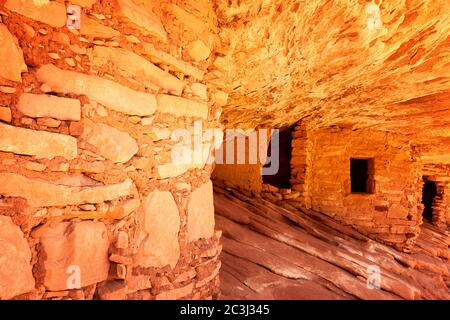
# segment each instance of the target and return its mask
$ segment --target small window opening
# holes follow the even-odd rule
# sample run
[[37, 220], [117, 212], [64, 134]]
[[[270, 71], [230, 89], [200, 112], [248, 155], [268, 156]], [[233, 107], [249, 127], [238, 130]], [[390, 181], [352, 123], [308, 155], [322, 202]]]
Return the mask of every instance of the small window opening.
[[[291, 188], [291, 166], [292, 146], [293, 134], [296, 127], [296, 124], [287, 128], [281, 129], [279, 133], [279, 168], [278, 172], [274, 175], [263, 175], [263, 184], [269, 184], [278, 188]], [[271, 157], [272, 143], [272, 138], [268, 147], [268, 157]], [[264, 165], [269, 167], [269, 164]]]
[[373, 171], [374, 167], [373, 163], [373, 159], [355, 159], [351, 158], [350, 161], [351, 190], [352, 193], [373, 193], [374, 188], [373, 183], [374, 179], [373, 178]]
[[425, 220], [429, 222], [432, 222], [433, 210], [433, 203], [437, 194], [437, 187], [435, 182], [433, 181], [427, 180], [425, 177], [424, 182], [422, 198], [422, 204], [424, 205], [423, 218]]

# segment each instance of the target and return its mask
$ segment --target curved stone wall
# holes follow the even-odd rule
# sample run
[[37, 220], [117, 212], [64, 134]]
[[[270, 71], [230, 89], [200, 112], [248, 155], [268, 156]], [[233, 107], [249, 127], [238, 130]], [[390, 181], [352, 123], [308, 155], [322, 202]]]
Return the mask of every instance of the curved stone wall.
[[213, 148], [214, 139], [202, 134], [192, 150], [206, 156], [179, 163], [173, 162], [173, 152], [179, 143], [172, 134], [181, 128], [191, 137], [198, 138], [198, 127], [205, 129], [217, 127], [224, 95], [221, 91], [221, 73], [212, 66], [220, 47], [215, 13], [208, 1], [80, 0], [63, 1], [29, 0], [2, 0], [0, 6], [0, 186], [0, 299], [204, 299], [217, 297], [220, 244], [220, 232], [215, 231], [211, 176], [212, 167], [206, 157]]

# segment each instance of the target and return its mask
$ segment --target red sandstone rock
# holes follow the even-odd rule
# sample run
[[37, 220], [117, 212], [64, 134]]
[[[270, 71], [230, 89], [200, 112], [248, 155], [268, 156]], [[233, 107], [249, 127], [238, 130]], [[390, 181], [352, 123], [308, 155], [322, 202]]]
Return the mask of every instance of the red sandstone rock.
[[389, 207], [388, 215], [386, 215], [390, 218], [395, 218], [406, 219], [406, 218], [408, 214], [408, 210], [402, 206], [400, 205], [393, 205], [390, 209]]
[[180, 164], [168, 163], [166, 164], [158, 165], [157, 168], [158, 179], [164, 179], [176, 177], [181, 175], [185, 173], [189, 170], [196, 167], [188, 164]]
[[[265, 268], [248, 261], [247, 259], [236, 257], [224, 252], [223, 257], [224, 265], [221, 271], [221, 299], [264, 299], [275, 300], [279, 299], [288, 300], [351, 300], [355, 298], [343, 291], [324, 287], [319, 281], [310, 281], [301, 279], [297, 280], [288, 279], [280, 276], [269, 271]], [[251, 277], [246, 276], [251, 274]]]
[[128, 247], [129, 241], [128, 233], [127, 233], [124, 231], [119, 231], [115, 242], [115, 247], [119, 249], [125, 249]]
[[70, 136], [42, 131], [38, 131], [7, 125], [0, 123], [0, 150], [2, 151], [35, 156], [38, 158], [44, 158], [51, 159], [57, 156], [63, 157], [69, 160], [74, 159], [77, 155], [77, 140]]
[[198, 102], [179, 97], [171, 96], [161, 94], [157, 96], [158, 105], [157, 110], [162, 113], [166, 113], [174, 115], [180, 117], [184, 116], [189, 117], [201, 118], [206, 120], [208, 116], [208, 105], [205, 103]]
[[106, 158], [118, 163], [127, 163], [138, 151], [138, 146], [136, 142], [127, 132], [123, 132], [104, 124], [97, 124], [87, 119], [84, 122], [84, 129], [81, 138], [96, 148], [93, 151]]
[[214, 212], [212, 182], [207, 182], [192, 192], [188, 207], [188, 216], [187, 220], [188, 236], [189, 241], [192, 242], [201, 239], [210, 239], [214, 234]]
[[177, 276], [175, 280], [176, 283], [180, 283], [188, 281], [192, 279], [196, 276], [196, 271], [194, 270], [189, 270]]
[[98, 102], [111, 109], [120, 112], [131, 115], [137, 115], [144, 116], [153, 114], [156, 109], [156, 100], [154, 95], [136, 91], [112, 81], [97, 76], [87, 75], [71, 71], [62, 70], [52, 65], [46, 65], [39, 68], [37, 72], [37, 76], [40, 81], [45, 83], [51, 87], [53, 91], [64, 93], [73, 93], [87, 96], [91, 99]]
[[138, 264], [147, 267], [163, 267], [169, 264], [173, 269], [176, 265], [180, 255], [180, 249], [178, 235], [180, 228], [180, 218], [178, 208], [171, 193], [167, 191], [154, 190], [143, 202], [139, 213], [139, 217], [143, 232], [141, 236], [142, 240], [136, 260]]
[[[94, 207], [95, 211], [73, 210], [65, 210], [63, 214], [65, 218], [93, 219], [100, 219], [121, 220], [125, 218], [139, 208], [140, 204], [140, 200], [136, 198], [127, 200], [115, 201], [112, 204], [105, 206], [101, 204], [96, 207]], [[90, 205], [88, 206], [91, 208], [94, 206]]]
[[193, 283], [189, 284], [189, 285], [175, 289], [167, 291], [157, 295], [155, 298], [157, 300], [177, 300], [185, 297], [192, 293], [194, 287]]
[[125, 282], [128, 288], [132, 291], [144, 290], [147, 289], [152, 288], [152, 284], [149, 276], [148, 275], [134, 274], [132, 272], [128, 272], [125, 278]]
[[27, 116], [36, 118], [41, 117], [45, 117], [63, 120], [79, 121], [81, 118], [81, 108], [80, 101], [76, 99], [63, 98], [49, 95], [41, 95], [24, 93], [20, 97], [17, 106], [18, 110]]
[[220, 261], [219, 262], [214, 264], [216, 268], [212, 269], [207, 268], [207, 275], [201, 278], [200, 279], [196, 284], [196, 288], [206, 286], [209, 282], [213, 281], [218, 275], [222, 265]]
[[[89, 36], [99, 38], [103, 38], [107, 39], [120, 36], [120, 32], [112, 28], [106, 26], [87, 16], [82, 15], [81, 19], [82, 21], [80, 30], [80, 34], [84, 36]], [[73, 51], [77, 51], [79, 50], [74, 50], [75, 46], [71, 46]], [[81, 53], [80, 51], [75, 53]], [[85, 47], [84, 50], [85, 52]], [[82, 50], [84, 49], [79, 49]]]
[[106, 280], [109, 268], [108, 253], [109, 242], [106, 228], [104, 224], [100, 222], [85, 221], [83, 222], [65, 222], [54, 225], [44, 226], [44, 230], [39, 230], [41, 247], [40, 252], [40, 257], [43, 261], [41, 266], [44, 274], [44, 284], [46, 288], [52, 291], [71, 289], [71, 276], [77, 276], [69, 266], [75, 266], [79, 267], [80, 273], [80, 287], [85, 287], [92, 284]]
[[125, 300], [128, 288], [127, 288], [123, 282], [113, 281], [108, 281], [104, 283], [103, 283], [98, 287], [98, 291], [97, 291], [100, 299], [103, 300]]
[[133, 183], [130, 178], [120, 184], [92, 187], [71, 187], [47, 182], [40, 180], [27, 178], [23, 176], [11, 173], [0, 173], [0, 194], [12, 197], [21, 197], [26, 199], [29, 205], [37, 207], [44, 206], [56, 206], [75, 205], [89, 203], [99, 203], [105, 201], [113, 200], [121, 197], [130, 195], [132, 191]]
[[175, 4], [171, 4], [169, 7], [169, 11], [183, 24], [192, 32], [197, 36], [201, 36], [208, 28], [201, 19], [195, 16], [195, 15], [188, 12], [179, 6]]
[[146, 59], [130, 51], [118, 48], [114, 48], [99, 46], [95, 46], [92, 52], [94, 65], [101, 67], [106, 66], [112, 66], [120, 72], [124, 76], [133, 78], [145, 85], [151, 86], [155, 84], [177, 95], [181, 95], [185, 85], [183, 81], [180, 80], [168, 73], [157, 67]]
[[172, 132], [171, 130], [167, 128], [163, 128], [153, 127], [151, 132], [152, 132], [153, 141], [157, 141], [170, 139]]
[[[182, 175], [192, 169], [203, 169], [205, 165], [205, 163], [194, 163], [188, 164], [190, 163], [182, 164], [184, 163], [179, 164], [175, 163], [164, 163], [166, 164], [161, 164], [156, 167], [156, 171], [158, 175], [158, 179], [164, 179], [177, 177]], [[189, 160], [187, 161], [191, 162], [194, 160]]]
[[66, 13], [66, 7], [61, 3], [54, 1], [49, 1], [48, 3], [40, 5], [35, 4], [34, 1], [11, 0], [7, 0], [5, 4], [5, 8], [25, 16], [32, 19], [40, 22], [45, 23], [53, 27], [62, 27], [66, 25], [67, 18]]
[[[37, 288], [31, 292], [16, 292], [26, 299], [145, 299], [208, 298], [218, 293], [218, 282], [216, 278], [209, 281], [209, 269], [202, 269], [201, 287], [197, 287], [196, 268], [217, 258], [218, 236], [188, 246], [187, 231], [187, 203], [192, 189], [209, 178], [211, 167], [205, 168], [204, 162], [180, 167], [171, 166], [169, 133], [176, 129], [188, 128], [192, 121], [183, 117], [207, 119], [209, 103], [206, 90], [209, 81], [204, 78], [216, 53], [211, 51], [210, 60], [190, 64], [185, 48], [196, 39], [166, 9], [166, 5], [154, 1], [36, 0], [23, 1], [26, 8], [37, 8], [20, 14], [3, 7], [6, 0], [0, 3], [0, 21], [19, 39], [14, 41], [18, 51], [7, 57], [10, 62], [23, 60], [19, 45], [23, 47], [24, 59], [34, 70], [23, 74], [23, 84], [14, 84], [0, 76], [0, 92], [1, 122], [13, 122], [14, 127], [0, 127], [0, 217], [7, 215], [23, 229], [32, 248], [29, 263], [33, 270]], [[208, 46], [217, 39], [217, 21], [212, 6], [190, 1], [178, 5], [204, 24], [205, 34], [199, 38]], [[63, 8], [71, 4], [82, 6], [81, 30], [66, 29], [66, 13], [52, 15], [52, 6]], [[177, 96], [184, 99], [172, 100], [163, 110], [179, 109], [173, 113], [157, 112], [157, 101], [152, 92]], [[81, 289], [69, 289], [67, 282], [75, 269], [67, 270], [67, 264], [81, 264]], [[23, 272], [18, 278], [0, 279], [0, 284], [25, 281], [28, 275]], [[186, 84], [197, 83], [195, 90], [183, 91]], [[4, 56], [2, 38], [0, 42], [0, 61]], [[159, 191], [159, 196], [153, 193], [156, 187], [166, 191]], [[155, 181], [159, 172], [165, 180]], [[60, 141], [55, 137], [67, 137], [69, 141]], [[204, 129], [213, 125], [204, 120]], [[209, 140], [204, 150], [210, 151]], [[14, 76], [20, 80], [20, 72]]]
[[[444, 229], [450, 220], [448, 192], [449, 161], [448, 106], [448, 0], [385, 1], [380, 5], [384, 27], [378, 31], [366, 28], [365, 1], [238, 0], [97, 1], [94, 9], [85, 8], [80, 30], [66, 31], [62, 9], [54, 16], [48, 8], [74, 4], [90, 6], [95, 0], [23, 0], [21, 5], [34, 9], [17, 14], [4, 7], [5, 0], [0, 5], [0, 19], [20, 40], [25, 56], [23, 60], [17, 41], [4, 52], [4, 38], [0, 38], [0, 61], [12, 61], [13, 73], [5, 63], [0, 68], [19, 82], [25, 60], [34, 70], [23, 75], [23, 84], [10, 84], [7, 78], [0, 81], [0, 105], [7, 108], [2, 120], [29, 127], [31, 143], [13, 139], [13, 149], [42, 148], [43, 136], [36, 129], [81, 136], [82, 124], [49, 118], [32, 119], [15, 108], [22, 92], [62, 92], [84, 104], [82, 117], [128, 132], [139, 146], [138, 157], [128, 165], [113, 162], [85, 149], [95, 147], [80, 138], [80, 155], [67, 161], [57, 156], [50, 160], [0, 151], [0, 191], [0, 216], [9, 215], [25, 232], [48, 219], [72, 221], [103, 219], [109, 235], [125, 229], [130, 238], [108, 253], [114, 262], [109, 277], [127, 282], [92, 284], [84, 290], [30, 293], [25, 297], [84, 298], [118, 296], [122, 298], [209, 298], [217, 292], [218, 236], [188, 244], [189, 202], [191, 190], [209, 178], [211, 166], [167, 164], [172, 142], [152, 140], [152, 126], [171, 130], [188, 126], [191, 119], [181, 117], [203, 118], [205, 126], [219, 126], [220, 106], [224, 106], [223, 124], [228, 127], [285, 126], [307, 117], [309, 130], [295, 130], [291, 163], [293, 189], [301, 194], [271, 188], [276, 205], [257, 197], [248, 198], [239, 193], [216, 202], [219, 222], [226, 238], [223, 259], [229, 295], [250, 298], [399, 298], [449, 299], [448, 281], [449, 234], [422, 222], [420, 193], [423, 175], [437, 182], [438, 192], [433, 208], [433, 223]], [[136, 209], [154, 187], [171, 191], [176, 199], [180, 257], [175, 270], [137, 265], [142, 224]], [[375, 158], [375, 170], [371, 177], [373, 195], [350, 195], [349, 157]], [[176, 99], [151, 118], [134, 117], [155, 111], [156, 102], [143, 92], [122, 90], [127, 87], [181, 94], [180, 88], [170, 89], [176, 77], [187, 86], [181, 97], [211, 106], [210, 118], [204, 106], [198, 108], [183, 100]], [[226, 183], [243, 185], [260, 194], [262, 182], [260, 167], [235, 166], [225, 178]], [[77, 70], [77, 75], [58, 78], [58, 72], [48, 74], [59, 86], [70, 85], [77, 90], [58, 91], [36, 81], [36, 71], [50, 61], [60, 68]], [[129, 52], [149, 59], [173, 81], [153, 75], [160, 86], [153, 85], [131, 59]], [[97, 65], [87, 48], [114, 47], [127, 52], [115, 65], [109, 57]], [[367, 266], [375, 263], [382, 268], [382, 290], [366, 291]], [[416, 253], [407, 255], [373, 241], [342, 223], [350, 224], [371, 237], [411, 247]], [[206, 93], [192, 87], [193, 80], [208, 86], [210, 102]], [[150, 245], [149, 251], [166, 246], [162, 228], [160, 242]], [[44, 150], [61, 149], [61, 144], [44, 143]], [[47, 258], [33, 250], [32, 263]], [[157, 216], [166, 203], [159, 203], [150, 216]], [[71, 177], [85, 173], [91, 179], [76, 181]], [[54, 24], [55, 18], [61, 26], [58, 31], [40, 22]], [[129, 175], [137, 184], [119, 184]], [[44, 274], [36, 270], [35, 275], [39, 286]], [[325, 211], [329, 216], [302, 207]], [[190, 53], [198, 62], [188, 63]], [[26, 208], [32, 202], [43, 207]], [[155, 182], [155, 175], [166, 180]], [[28, 239], [33, 248], [36, 239]]]
[[205, 60], [210, 56], [211, 52], [211, 50], [205, 45], [203, 41], [199, 40], [197, 40], [190, 44], [188, 48], [188, 52], [190, 56], [193, 60], [197, 62]]
[[[302, 210], [292, 208], [286, 209], [283, 201], [276, 205], [261, 199], [249, 198], [243, 195], [236, 194], [241, 200], [218, 190], [217, 197], [224, 197], [222, 203], [217, 202], [216, 212], [221, 216], [230, 203], [236, 212], [234, 216], [226, 215], [233, 220], [243, 211], [250, 217], [249, 228], [243, 227], [219, 216], [216, 220], [225, 233], [224, 251], [267, 268], [276, 274], [291, 277], [301, 274], [311, 281], [321, 283], [321, 278], [326, 279], [344, 291], [358, 297], [379, 298], [388, 292], [387, 299], [394, 299], [399, 296], [406, 299], [429, 298], [433, 297], [440, 299], [448, 295], [448, 288], [439, 279], [448, 273], [447, 267], [443, 267], [442, 261], [430, 255], [409, 255], [372, 241], [367, 243], [368, 239], [347, 227], [339, 226], [336, 221], [320, 213], [310, 211], [306, 216]], [[368, 290], [364, 284], [358, 282], [367, 278], [367, 268], [370, 264], [380, 267], [382, 292], [375, 290]], [[260, 285], [260, 280], [252, 283], [254, 272], [242, 269], [238, 277], [253, 289]], [[276, 215], [282, 215], [301, 228], [294, 228]], [[226, 266], [237, 261], [225, 259], [221, 261]], [[350, 269], [352, 274], [361, 275], [353, 279], [347, 275]], [[290, 273], [295, 266], [305, 270]], [[273, 288], [278, 290], [281, 285], [281, 281]], [[424, 229], [426, 233], [430, 232], [427, 225]], [[439, 238], [439, 233], [433, 233], [435, 238]], [[245, 250], [242, 244], [249, 245]], [[446, 244], [444, 250], [449, 250]], [[423, 276], [429, 280], [423, 281]], [[289, 261], [284, 259], [289, 256]], [[316, 279], [316, 274], [321, 277]], [[277, 257], [271, 257], [274, 253]]]
[[175, 70], [184, 73], [193, 77], [199, 80], [203, 80], [204, 76], [204, 71], [201, 70], [185, 61], [179, 60], [171, 55], [166, 53], [166, 52], [155, 49], [154, 45], [149, 43], [143, 43], [144, 53], [154, 59], [162, 62], [166, 64], [171, 66]]
[[167, 41], [167, 33], [164, 28], [160, 20], [154, 14], [150, 12], [143, 6], [136, 3], [131, 0], [119, 0], [120, 13], [126, 18], [134, 24], [145, 34], [150, 34], [155, 36], [159, 38], [164, 41]]
[[0, 120], [10, 123], [12, 119], [11, 115], [11, 111], [10, 108], [6, 107], [0, 107]]
[[21, 73], [28, 70], [23, 58], [23, 54], [22, 51], [18, 45], [17, 39], [10, 33], [5, 25], [0, 24], [0, 56], [3, 61], [7, 61], [7, 63], [2, 63], [2, 67], [0, 69], [0, 77], [10, 80], [18, 82], [22, 82]]
[[62, 122], [62, 121], [50, 118], [38, 118], [36, 122], [39, 126], [43, 127], [52, 128], [56, 128], [60, 126]]
[[102, 216], [104, 213], [104, 217], [110, 219], [115, 219], [119, 220], [124, 218], [126, 217], [139, 208], [140, 204], [141, 203], [139, 199], [132, 199], [128, 200], [122, 201], [120, 203], [111, 205], [105, 213], [102, 212]]
[[81, 122], [71, 122], [69, 128], [70, 135], [77, 137], [78, 137], [82, 135], [84, 126], [83, 125]]
[[78, 5], [82, 7], [90, 7], [98, 1], [96, 0], [71, 0], [71, 3]]
[[213, 99], [216, 105], [220, 107], [226, 106], [228, 102], [228, 98], [229, 98], [228, 94], [223, 91], [219, 90], [213, 94]]
[[199, 83], [193, 83], [190, 87], [194, 95], [199, 97], [204, 100], [207, 100], [208, 96], [207, 95], [207, 86]]
[[32, 274], [31, 257], [30, 249], [26, 240], [20, 228], [13, 223], [10, 217], [0, 216], [0, 300], [10, 299], [18, 295], [26, 293], [34, 290], [35, 282]]
[[23, 165], [26, 169], [34, 171], [38, 171], [40, 172], [45, 170], [47, 166], [43, 164], [36, 162], [30, 161], [28, 162], [27, 162]]
[[116, 262], [114, 263], [125, 265], [125, 266], [130, 265], [132, 264], [133, 260], [131, 257], [117, 254], [112, 254], [109, 256], [109, 260], [112, 262]]

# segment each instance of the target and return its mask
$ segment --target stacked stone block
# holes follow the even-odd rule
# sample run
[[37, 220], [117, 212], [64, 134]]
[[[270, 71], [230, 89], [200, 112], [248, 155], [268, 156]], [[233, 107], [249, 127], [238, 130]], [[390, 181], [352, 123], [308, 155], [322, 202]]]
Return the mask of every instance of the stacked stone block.
[[[213, 65], [219, 46], [215, 13], [208, 1], [168, 1], [104, 0], [38, 1], [7, 0], [0, 3], [0, 185], [0, 299], [205, 299], [217, 296], [220, 246], [220, 232], [215, 231], [211, 175], [212, 166], [203, 160], [185, 164], [173, 163], [171, 155], [176, 142], [171, 139], [171, 133], [179, 128], [191, 131], [196, 121], [205, 129], [217, 127], [223, 100], [213, 98], [220, 95], [220, 73]], [[68, 5], [78, 5], [81, 10], [80, 30], [67, 28]], [[205, 138], [195, 147], [207, 155], [211, 151], [214, 141]]]

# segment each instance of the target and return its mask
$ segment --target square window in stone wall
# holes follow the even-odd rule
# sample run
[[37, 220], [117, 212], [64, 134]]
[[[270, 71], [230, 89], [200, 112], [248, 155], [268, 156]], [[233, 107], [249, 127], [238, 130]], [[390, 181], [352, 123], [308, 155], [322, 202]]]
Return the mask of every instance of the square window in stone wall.
[[374, 193], [374, 158], [365, 159], [351, 158], [350, 161], [350, 167], [351, 189], [351, 193], [363, 193], [370, 194]]

